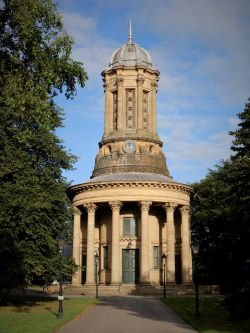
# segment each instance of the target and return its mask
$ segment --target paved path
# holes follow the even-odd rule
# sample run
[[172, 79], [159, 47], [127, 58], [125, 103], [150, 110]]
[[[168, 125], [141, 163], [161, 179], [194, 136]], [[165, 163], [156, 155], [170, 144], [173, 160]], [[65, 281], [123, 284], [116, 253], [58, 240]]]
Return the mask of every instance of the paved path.
[[162, 303], [160, 299], [155, 297], [135, 296], [114, 296], [112, 297], [102, 297], [100, 303], [86, 312], [79, 318], [71, 322], [59, 331], [59, 333], [141, 333], [198, 333], [186, 324], [174, 313]]

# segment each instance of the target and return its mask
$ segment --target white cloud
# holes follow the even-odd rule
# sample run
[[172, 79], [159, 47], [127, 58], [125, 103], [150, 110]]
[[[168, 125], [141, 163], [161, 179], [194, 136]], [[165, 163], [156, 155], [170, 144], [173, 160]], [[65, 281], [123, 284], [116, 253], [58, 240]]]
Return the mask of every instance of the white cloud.
[[[73, 52], [73, 58], [82, 61], [89, 75], [89, 79], [83, 93], [79, 104], [74, 107], [84, 118], [88, 117], [97, 121], [103, 121], [104, 111], [104, 97], [100, 72], [108, 65], [109, 57], [118, 46], [113, 33], [113, 39], [100, 28], [105, 24], [104, 15], [110, 9], [114, 15], [119, 15], [120, 22], [116, 21], [117, 36], [121, 32], [129, 14], [136, 18], [136, 24], [145, 37], [149, 35], [151, 40], [155, 39], [153, 43], [149, 42], [147, 48], [152, 57], [153, 62], [160, 71], [159, 91], [157, 95], [158, 120], [160, 136], [166, 145], [166, 153], [171, 172], [182, 176], [182, 181], [204, 176], [208, 167], [229, 156], [232, 137], [228, 135], [228, 131], [236, 128], [238, 121], [235, 115], [243, 110], [244, 103], [249, 96], [250, 88], [250, 72], [249, 68], [250, 50], [250, 31], [249, 26], [250, 4], [248, 0], [237, 1], [233, 0], [209, 0], [203, 1], [191, 0], [187, 1], [179, 0], [140, 0], [136, 1], [128, 0], [124, 3], [119, 1], [111, 0], [106, 3], [99, 0], [93, 0], [91, 14], [89, 12], [63, 11], [63, 17], [66, 29], [73, 37], [76, 43]], [[106, 12], [100, 15], [104, 6]], [[70, 0], [62, 0], [66, 3], [70, 4]], [[94, 9], [98, 6], [98, 12]]]
[[250, 4], [248, 0], [237, 1], [231, 0], [213, 0], [201, 1], [191, 0], [187, 1], [177, 0], [157, 0], [156, 2], [140, 1], [143, 5], [140, 9], [140, 18], [144, 24], [144, 30], [155, 33], [160, 39], [157, 51], [153, 52], [153, 59], [159, 65], [163, 78], [166, 74], [169, 80], [163, 80], [162, 86], [172, 92], [179, 86], [182, 92], [189, 94], [193, 91], [201, 96], [210, 95], [216, 95], [219, 102], [224, 106], [235, 105], [247, 99], [250, 91], [250, 72], [249, 68], [250, 48], [250, 30], [249, 26]]
[[226, 122], [229, 127], [232, 122], [232, 118], [225, 119], [220, 117], [216, 120], [212, 117], [196, 117], [192, 116], [188, 117], [180, 114], [174, 114], [166, 116], [161, 114], [159, 118], [161, 137], [164, 143], [164, 149], [166, 153], [167, 161], [171, 174], [178, 175], [177, 179], [184, 182], [188, 180], [191, 181], [198, 180], [202, 170], [203, 177], [206, 173], [208, 168], [211, 168], [221, 160], [226, 159], [230, 156], [230, 149], [232, 138], [227, 131], [221, 129]]
[[77, 13], [71, 12], [64, 12], [63, 15], [63, 20], [65, 28], [69, 35], [72, 35], [75, 43], [76, 43], [77, 47], [80, 46], [88, 44], [91, 39], [91, 35], [92, 36], [96, 34], [96, 25], [97, 23], [95, 18], [93, 17], [83, 16]]
[[84, 63], [84, 66], [88, 74], [89, 78], [87, 85], [95, 86], [101, 87], [101, 72], [107, 67], [109, 59], [116, 46], [113, 41], [106, 38], [98, 32], [97, 27], [98, 22], [96, 17], [86, 16], [82, 14], [73, 12], [63, 12], [63, 19], [64, 25], [68, 34], [72, 36], [75, 42], [72, 54], [73, 58]]

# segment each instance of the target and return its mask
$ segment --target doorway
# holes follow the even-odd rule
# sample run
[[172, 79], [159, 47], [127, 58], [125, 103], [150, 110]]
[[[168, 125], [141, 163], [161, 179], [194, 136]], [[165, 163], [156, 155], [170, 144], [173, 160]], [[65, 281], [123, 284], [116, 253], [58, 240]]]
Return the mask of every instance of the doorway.
[[122, 282], [126, 284], [134, 284], [138, 283], [139, 275], [139, 250], [137, 249], [123, 249], [122, 252]]

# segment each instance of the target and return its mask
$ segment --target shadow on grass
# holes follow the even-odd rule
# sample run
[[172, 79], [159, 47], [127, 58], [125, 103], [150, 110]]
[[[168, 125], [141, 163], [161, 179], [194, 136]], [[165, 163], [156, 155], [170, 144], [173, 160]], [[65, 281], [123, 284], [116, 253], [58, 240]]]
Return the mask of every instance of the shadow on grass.
[[[0, 306], [3, 308], [3, 306], [6, 310], [10, 309], [13, 312], [19, 313], [23, 312], [24, 313], [28, 313], [36, 311], [49, 311], [55, 315], [56, 316], [57, 316], [57, 312], [53, 309], [58, 304], [58, 300], [55, 298], [43, 296], [21, 295], [9, 295], [4, 305]], [[50, 305], [52, 306], [48, 305], [48, 301]]]
[[247, 328], [243, 322], [230, 322], [228, 319], [228, 313], [222, 305], [222, 297], [214, 296], [216, 297], [200, 297], [200, 306], [201, 314], [200, 319], [195, 319], [195, 301], [194, 297], [170, 297], [163, 301], [173, 310], [184, 320], [197, 330], [202, 333], [210, 332], [235, 333], [242, 333], [249, 332], [249, 328]]

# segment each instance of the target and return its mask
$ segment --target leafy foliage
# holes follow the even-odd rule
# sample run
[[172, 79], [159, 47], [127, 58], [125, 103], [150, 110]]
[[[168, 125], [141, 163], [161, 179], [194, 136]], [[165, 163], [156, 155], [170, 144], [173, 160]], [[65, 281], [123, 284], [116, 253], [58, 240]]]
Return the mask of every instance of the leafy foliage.
[[229, 318], [233, 321], [239, 321], [249, 317], [250, 303], [250, 283], [248, 282], [241, 288], [231, 294], [227, 295], [224, 299], [223, 304], [229, 312], [230, 313]]
[[214, 170], [210, 170], [207, 176], [203, 180], [198, 183], [193, 184], [196, 194], [193, 199], [193, 214], [192, 223], [193, 237], [197, 239], [201, 242], [200, 250], [199, 275], [201, 278], [201, 282], [212, 283], [220, 283], [222, 291], [229, 292], [241, 287], [245, 282], [250, 280], [250, 264], [249, 266], [250, 252], [249, 242], [250, 236], [250, 158], [249, 132], [250, 130], [250, 105], [248, 102], [244, 111], [238, 115], [241, 120], [238, 129], [230, 134], [235, 136], [233, 143], [232, 150], [237, 153], [233, 155], [230, 160], [221, 162]]
[[61, 19], [52, 0], [4, 0], [0, 6], [0, 87], [1, 91], [0, 100], [0, 235], [0, 289], [18, 286], [23, 286], [32, 281], [42, 281], [44, 276], [54, 269], [53, 261], [58, 252], [56, 238], [61, 234], [69, 236], [69, 222], [71, 218], [71, 210], [65, 191], [68, 185], [62, 174], [62, 170], [68, 170], [72, 168], [76, 157], [66, 151], [61, 140], [55, 134], [56, 129], [62, 125], [63, 117], [63, 111], [54, 103], [54, 97], [58, 94], [64, 92], [66, 98], [72, 98], [76, 93], [76, 85], [84, 86], [87, 76], [80, 62], [74, 61], [70, 58], [73, 41], [64, 30]]

